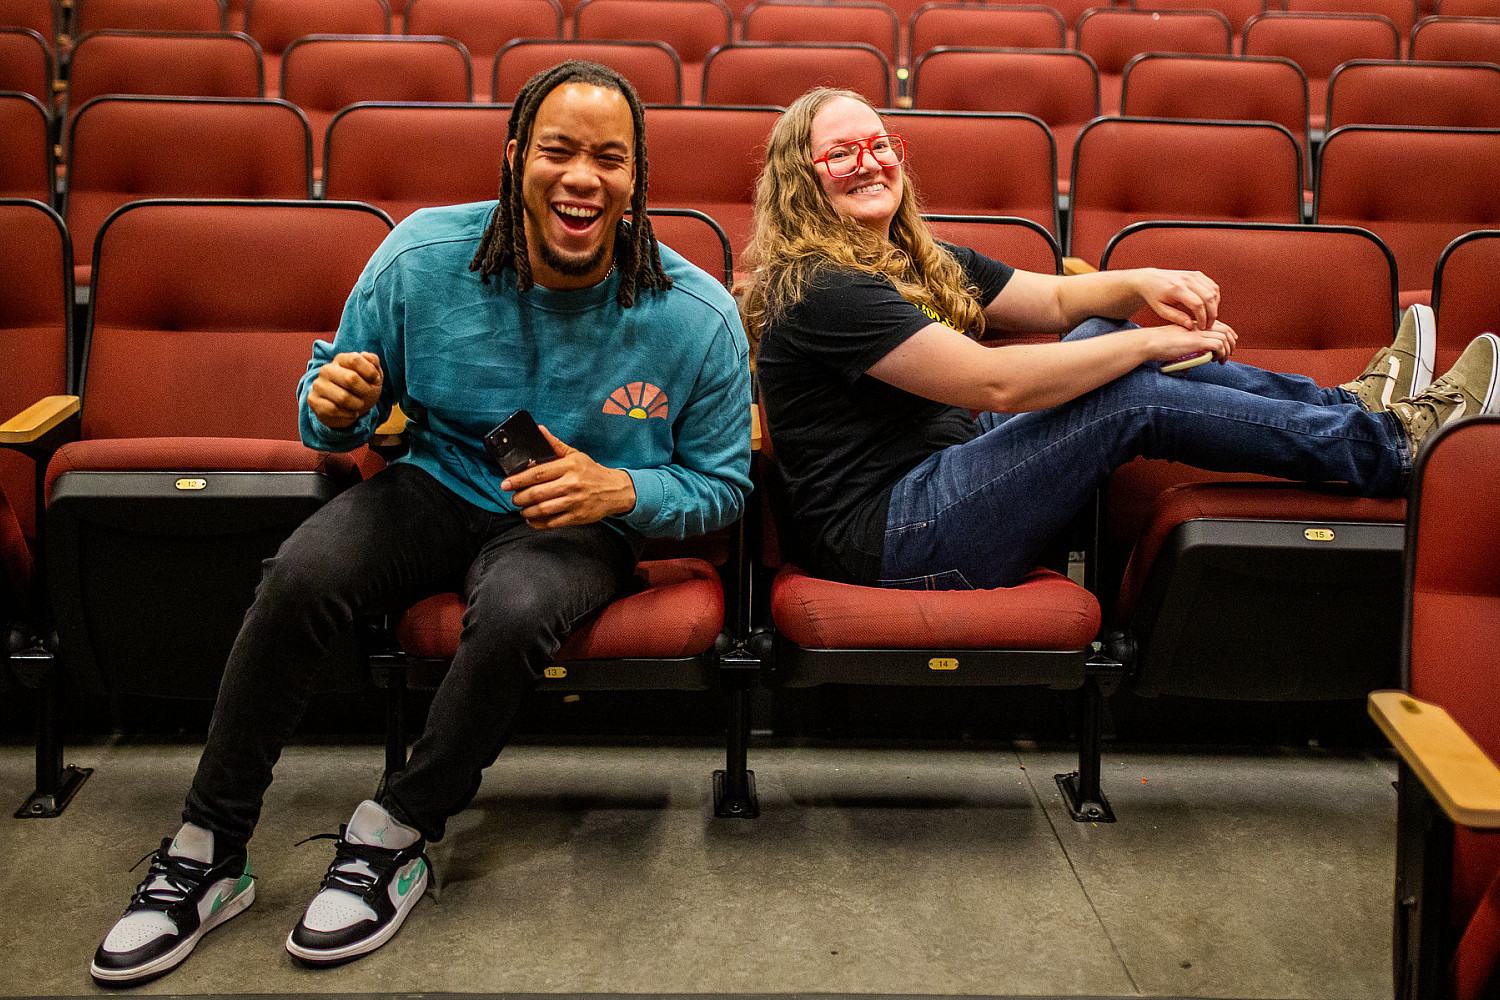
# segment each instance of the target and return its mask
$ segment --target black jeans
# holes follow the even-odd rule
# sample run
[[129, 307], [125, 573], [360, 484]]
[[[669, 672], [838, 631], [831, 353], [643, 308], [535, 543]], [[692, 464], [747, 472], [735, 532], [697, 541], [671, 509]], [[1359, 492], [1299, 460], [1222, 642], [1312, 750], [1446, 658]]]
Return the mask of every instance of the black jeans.
[[633, 573], [636, 554], [625, 537], [601, 524], [538, 531], [517, 515], [491, 513], [466, 502], [416, 466], [395, 464], [343, 493], [302, 524], [268, 562], [228, 660], [204, 749], [182, 818], [214, 832], [219, 853], [243, 851], [257, 820], [274, 765], [305, 709], [317, 664], [332, 638], [362, 613], [400, 610], [432, 594], [460, 589], [467, 601], [459, 650], [432, 703], [425, 731], [415, 744], [408, 765], [388, 781], [382, 805], [431, 841], [442, 839], [447, 818], [464, 809], [478, 790], [482, 770], [496, 759], [510, 731], [517, 709], [569, 633], [622, 590]]

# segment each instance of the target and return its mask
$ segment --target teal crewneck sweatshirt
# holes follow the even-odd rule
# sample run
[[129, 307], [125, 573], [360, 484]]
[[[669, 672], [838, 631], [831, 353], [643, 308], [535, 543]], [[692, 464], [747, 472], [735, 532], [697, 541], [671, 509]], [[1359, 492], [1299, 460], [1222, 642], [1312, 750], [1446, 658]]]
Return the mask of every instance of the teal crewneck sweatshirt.
[[[334, 342], [318, 341], [299, 389], [301, 439], [309, 448], [344, 452], [365, 443], [397, 402], [410, 418], [408, 453], [398, 460], [420, 466], [462, 498], [491, 512], [515, 511], [510, 494], [500, 489], [503, 474], [484, 449], [482, 437], [517, 409], [526, 409], [555, 436], [602, 464], [629, 472], [638, 498], [634, 510], [610, 521], [618, 529], [648, 537], [687, 537], [728, 525], [740, 516], [749, 487], [750, 397], [747, 344], [734, 302], [721, 284], [663, 245], [660, 257], [674, 285], [668, 292], [639, 291], [631, 309], [617, 305], [618, 274], [586, 289], [516, 291], [514, 272], [501, 272], [486, 286], [469, 267], [496, 201], [420, 210], [399, 224], [375, 253], [348, 299]], [[332, 429], [316, 419], [307, 405], [307, 393], [320, 368], [339, 353], [364, 351], [379, 355], [386, 376], [378, 405], [350, 429]]]

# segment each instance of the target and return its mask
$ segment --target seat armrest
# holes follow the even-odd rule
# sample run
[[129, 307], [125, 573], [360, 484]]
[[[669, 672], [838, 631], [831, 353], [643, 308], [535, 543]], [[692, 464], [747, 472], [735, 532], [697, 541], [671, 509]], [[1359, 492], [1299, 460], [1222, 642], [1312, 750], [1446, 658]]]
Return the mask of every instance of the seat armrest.
[[69, 417], [79, 412], [81, 403], [79, 396], [63, 395], [45, 397], [0, 425], [0, 444], [11, 445], [31, 444], [58, 426]]
[[1082, 258], [1072, 257], [1063, 257], [1063, 274], [1069, 276], [1096, 272], [1098, 269]]
[[1416, 698], [1399, 690], [1372, 691], [1368, 699], [1368, 712], [1434, 800], [1454, 824], [1471, 829], [1500, 829], [1500, 770], [1443, 708]]
[[81, 402], [79, 396], [55, 395], [45, 397], [0, 425], [0, 446], [10, 447], [28, 454], [49, 454], [66, 441], [75, 439], [78, 435], [79, 417]]
[[752, 452], [759, 451], [761, 447], [762, 431], [759, 411], [759, 407], [752, 403], [750, 408], [751, 428], [751, 448]]
[[368, 445], [379, 454], [383, 454], [385, 450], [398, 450], [404, 447], [404, 442], [401, 437], [410, 421], [398, 405], [394, 405], [388, 418], [376, 428]]

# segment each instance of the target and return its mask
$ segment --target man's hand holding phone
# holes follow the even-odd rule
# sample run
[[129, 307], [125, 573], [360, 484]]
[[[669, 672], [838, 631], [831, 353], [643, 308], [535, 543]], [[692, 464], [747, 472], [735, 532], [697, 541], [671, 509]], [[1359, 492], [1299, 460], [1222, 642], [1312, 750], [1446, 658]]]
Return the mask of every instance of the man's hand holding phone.
[[501, 489], [514, 492], [512, 501], [532, 528], [543, 529], [591, 523], [609, 516], [627, 513], [635, 507], [636, 499], [633, 481], [627, 472], [601, 465], [581, 451], [564, 443], [542, 426], [537, 428], [557, 457], [508, 475], [501, 485]]
[[350, 427], [365, 415], [378, 402], [383, 386], [383, 373], [379, 356], [371, 352], [340, 353], [320, 369], [308, 392], [307, 401], [313, 415], [326, 426], [338, 429]]

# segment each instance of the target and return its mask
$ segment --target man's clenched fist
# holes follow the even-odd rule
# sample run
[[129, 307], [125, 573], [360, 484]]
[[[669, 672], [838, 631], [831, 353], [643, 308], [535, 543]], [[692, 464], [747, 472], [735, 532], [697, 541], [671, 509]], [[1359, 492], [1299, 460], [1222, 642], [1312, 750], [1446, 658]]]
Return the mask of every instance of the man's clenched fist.
[[383, 384], [383, 373], [379, 357], [372, 352], [340, 353], [321, 368], [308, 393], [308, 404], [314, 416], [326, 426], [339, 429], [350, 427], [368, 412], [379, 399]]

